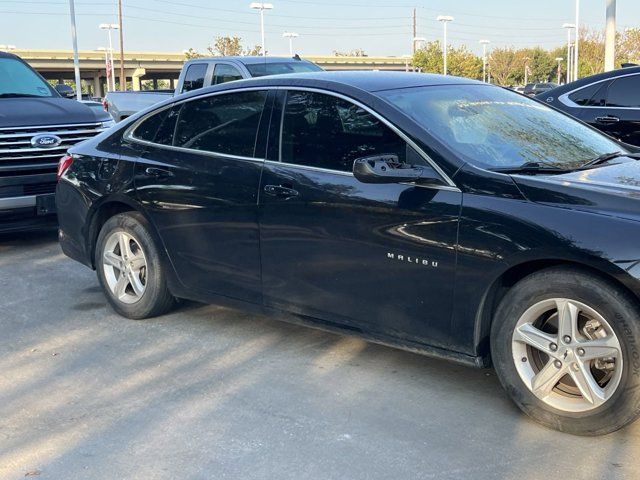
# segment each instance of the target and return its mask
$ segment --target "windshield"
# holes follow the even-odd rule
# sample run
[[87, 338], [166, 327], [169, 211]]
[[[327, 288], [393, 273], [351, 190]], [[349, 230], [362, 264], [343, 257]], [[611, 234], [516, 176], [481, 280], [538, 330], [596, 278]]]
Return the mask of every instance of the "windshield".
[[252, 77], [258, 77], [270, 75], [311, 72], [322, 71], [322, 68], [312, 63], [296, 61], [289, 62], [267, 63], [245, 64]]
[[0, 98], [12, 96], [25, 96], [52, 97], [57, 96], [49, 85], [29, 67], [22, 62], [14, 58], [0, 58]]
[[526, 164], [538, 163], [561, 168], [574, 168], [602, 154], [619, 151], [627, 153], [620, 145], [586, 126], [540, 103], [505, 89], [485, 85], [439, 86], [401, 89], [378, 93], [398, 107], [466, 161], [485, 168], [516, 168]]

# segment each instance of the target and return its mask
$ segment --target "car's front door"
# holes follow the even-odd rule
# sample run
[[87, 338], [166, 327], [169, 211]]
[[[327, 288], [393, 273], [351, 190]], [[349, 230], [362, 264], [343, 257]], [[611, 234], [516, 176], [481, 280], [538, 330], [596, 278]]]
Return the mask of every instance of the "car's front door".
[[450, 186], [403, 184], [367, 184], [359, 182], [351, 173], [354, 159], [377, 155], [396, 155], [400, 161], [432, 168], [425, 159], [398, 134], [372, 113], [346, 99], [315, 91], [289, 90], [272, 117], [270, 142], [277, 141], [277, 148], [269, 148], [271, 160], [265, 162], [260, 191], [260, 228], [264, 300], [266, 304], [309, 315], [333, 323], [345, 324], [376, 334], [446, 346], [449, 338], [456, 257], [456, 239], [462, 193]]
[[179, 104], [145, 120], [131, 134], [134, 142], [143, 142], [147, 150], [136, 163], [135, 185], [138, 197], [145, 207], [165, 243], [169, 257], [182, 283], [190, 289], [260, 303], [261, 293], [257, 199], [264, 154], [256, 153], [261, 122], [269, 94], [266, 90], [249, 90], [199, 97]]

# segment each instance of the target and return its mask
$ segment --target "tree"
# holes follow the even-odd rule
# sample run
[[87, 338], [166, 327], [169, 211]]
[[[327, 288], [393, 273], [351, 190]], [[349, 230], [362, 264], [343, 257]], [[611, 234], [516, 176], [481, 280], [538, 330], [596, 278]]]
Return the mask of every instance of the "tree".
[[[449, 46], [447, 51], [448, 59], [447, 64], [448, 74], [456, 76], [478, 79], [482, 77], [482, 60], [471, 52], [465, 46], [457, 47]], [[413, 58], [413, 66], [420, 68], [423, 72], [438, 73], [442, 73], [444, 65], [443, 52], [439, 41], [432, 41], [426, 43], [423, 48], [417, 50]]]
[[261, 54], [262, 48], [258, 45], [245, 49], [242, 44], [242, 38], [235, 36], [227, 36], [223, 37], [219, 36], [215, 38], [213, 46], [210, 45], [207, 49], [210, 54], [214, 56], [234, 56], [247, 55], [256, 56]]
[[335, 50], [333, 50], [333, 55], [337, 57], [345, 57], [349, 56], [354, 57], [366, 57], [368, 56], [364, 50], [360, 48], [357, 48], [352, 50], [348, 52], [343, 52]]
[[494, 82], [500, 85], [512, 85], [518, 83], [519, 78], [518, 74], [522, 65], [522, 59], [513, 47], [505, 47], [503, 48], [495, 48], [491, 53], [488, 60], [490, 67], [491, 75]]
[[443, 54], [440, 43], [439, 41], [429, 41], [421, 48], [416, 51], [413, 57], [413, 65], [421, 70], [421, 71], [431, 73], [443, 73]]
[[197, 58], [201, 58], [202, 56], [201, 54], [192, 48], [188, 48], [190, 49], [184, 51], [185, 56], [186, 60], [188, 60]]

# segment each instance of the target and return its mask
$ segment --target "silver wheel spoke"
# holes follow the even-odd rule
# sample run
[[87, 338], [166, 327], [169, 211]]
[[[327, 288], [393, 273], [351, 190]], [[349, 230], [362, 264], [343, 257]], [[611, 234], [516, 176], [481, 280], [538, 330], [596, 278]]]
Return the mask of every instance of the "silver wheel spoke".
[[145, 288], [140, 279], [138, 274], [134, 272], [130, 272], [128, 278], [134, 292], [139, 298], [144, 292], [144, 288]]
[[584, 399], [592, 405], [597, 406], [603, 403], [606, 398], [604, 390], [599, 386], [591, 373], [588, 365], [580, 362], [578, 370], [570, 369], [570, 374], [576, 385], [580, 391]]
[[122, 298], [125, 294], [126, 290], [126, 288], [129, 284], [129, 280], [126, 275], [122, 274], [121, 274], [116, 283], [114, 289], [114, 293], [118, 298]]
[[120, 248], [120, 254], [124, 259], [128, 259], [133, 256], [130, 246], [130, 241], [131, 237], [127, 234], [123, 232], [119, 232], [118, 241]]
[[542, 398], [550, 394], [561, 378], [566, 374], [566, 370], [563, 368], [558, 368], [554, 365], [554, 361], [550, 360], [531, 380], [531, 389], [537, 395]]
[[110, 251], [108, 251], [104, 253], [103, 258], [105, 264], [113, 267], [119, 270], [123, 269], [122, 268], [122, 261], [121, 257]]
[[558, 313], [558, 338], [561, 339], [565, 337], [569, 337], [572, 339], [576, 339], [578, 316], [580, 311], [577, 305], [565, 299], [558, 299], [556, 302]]
[[580, 343], [580, 347], [584, 350], [584, 355], [580, 356], [583, 361], [593, 360], [600, 358], [605, 358], [618, 357], [620, 354], [618, 343], [614, 337], [607, 337]]
[[558, 343], [556, 337], [546, 333], [535, 327], [531, 323], [526, 323], [517, 328], [514, 337], [515, 340], [520, 341], [549, 355], [555, 357], [556, 353], [550, 349], [550, 345], [553, 343]]

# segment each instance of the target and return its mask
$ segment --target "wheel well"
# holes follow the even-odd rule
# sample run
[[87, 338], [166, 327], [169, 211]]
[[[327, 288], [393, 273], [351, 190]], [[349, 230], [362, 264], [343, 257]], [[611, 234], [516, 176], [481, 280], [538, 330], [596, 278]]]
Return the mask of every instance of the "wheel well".
[[640, 303], [640, 297], [616, 278], [590, 266], [576, 262], [557, 260], [536, 260], [513, 266], [496, 279], [483, 298], [478, 319], [480, 328], [476, 328], [477, 342], [479, 355], [488, 359], [490, 355], [490, 349], [489, 340], [491, 327], [495, 311], [510, 288], [521, 280], [536, 272], [552, 267], [563, 266], [577, 268], [611, 283], [629, 295], [636, 303]]
[[90, 259], [92, 267], [95, 268], [94, 260], [95, 258], [95, 248], [98, 235], [102, 227], [107, 220], [117, 214], [135, 210], [131, 205], [121, 202], [114, 201], [103, 204], [99, 208], [94, 214], [91, 221], [87, 237], [87, 250], [90, 254]]

